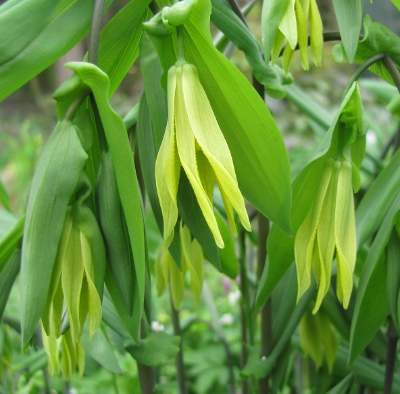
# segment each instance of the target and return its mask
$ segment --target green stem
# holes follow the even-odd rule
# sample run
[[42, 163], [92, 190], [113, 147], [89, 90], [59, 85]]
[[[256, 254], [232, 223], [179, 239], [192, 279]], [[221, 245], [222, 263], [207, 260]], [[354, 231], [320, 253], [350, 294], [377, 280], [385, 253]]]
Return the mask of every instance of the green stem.
[[173, 326], [174, 334], [181, 338], [180, 348], [179, 352], [176, 357], [177, 375], [178, 389], [179, 394], [185, 394], [187, 393], [185, 373], [183, 354], [183, 345], [181, 328], [180, 326], [179, 313], [176, 309], [173, 303], [172, 297], [172, 293], [170, 292], [171, 317]]
[[248, 26], [246, 20], [238, 5], [235, 0], [227, 0], [228, 3], [234, 12], [244, 24], [247, 28]]
[[390, 56], [386, 56], [383, 60], [383, 62], [386, 68], [390, 74], [393, 80], [395, 85], [400, 93], [400, 72], [398, 68], [393, 60]]
[[183, 26], [181, 26], [183, 25], [177, 26], [177, 63], [179, 64], [183, 64], [187, 63], [186, 58], [185, 60], [184, 41], [184, 37]]
[[385, 59], [386, 55], [385, 53], [381, 52], [366, 60], [363, 64], [360, 65], [350, 79], [346, 87], [343, 96], [344, 98], [345, 96], [351, 87], [354, 82], [358, 80], [362, 73], [367, 70], [370, 66], [380, 61]]
[[[137, 363], [139, 379], [141, 391], [142, 394], [154, 394], [155, 381], [153, 368], [150, 367], [143, 364]], [[149, 329], [146, 323], [144, 318], [142, 318], [141, 325], [141, 337], [144, 338], [148, 335]]]
[[387, 336], [388, 336], [387, 352], [386, 361], [385, 377], [384, 384], [384, 394], [392, 394], [394, 372], [396, 359], [396, 351], [398, 338], [398, 334], [393, 322], [390, 318], [389, 324]]
[[95, 0], [92, 19], [90, 36], [89, 43], [89, 52], [88, 61], [93, 64], [97, 64], [98, 58], [98, 54], [99, 42], [101, 27], [101, 22], [104, 4], [105, 0]]

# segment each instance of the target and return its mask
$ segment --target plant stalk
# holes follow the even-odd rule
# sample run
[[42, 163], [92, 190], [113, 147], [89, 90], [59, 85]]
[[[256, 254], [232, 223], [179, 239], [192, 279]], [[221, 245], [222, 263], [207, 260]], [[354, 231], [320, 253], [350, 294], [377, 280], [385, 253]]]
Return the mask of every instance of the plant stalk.
[[[153, 368], [138, 362], [137, 364], [141, 391], [142, 394], [154, 394], [155, 381]], [[141, 323], [141, 337], [144, 338], [148, 335], [149, 330], [143, 317]]]
[[98, 61], [98, 55], [99, 43], [101, 28], [101, 22], [104, 5], [105, 0], [95, 0], [93, 11], [91, 26], [90, 36], [89, 41], [89, 51], [88, 58], [88, 62], [96, 65]]
[[183, 348], [182, 333], [180, 325], [179, 315], [179, 311], [177, 311], [173, 303], [171, 291], [170, 294], [171, 316], [173, 325], [174, 335], [181, 336], [180, 349], [176, 358], [177, 374], [178, 390], [179, 394], [185, 394], [187, 393], [185, 373], [183, 354]]
[[384, 386], [384, 394], [392, 394], [394, 372], [396, 359], [396, 351], [398, 339], [398, 334], [393, 322], [391, 318], [390, 318], [387, 336], [388, 336], [387, 354], [386, 359], [386, 364]]

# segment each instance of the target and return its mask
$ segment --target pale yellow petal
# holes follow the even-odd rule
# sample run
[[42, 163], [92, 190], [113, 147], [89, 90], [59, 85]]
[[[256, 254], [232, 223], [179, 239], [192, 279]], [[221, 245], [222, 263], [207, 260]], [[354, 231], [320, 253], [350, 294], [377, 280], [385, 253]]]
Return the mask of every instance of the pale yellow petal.
[[310, 30], [311, 52], [312, 58], [314, 63], [317, 67], [321, 67], [322, 63], [323, 45], [323, 27], [321, 17], [315, 0], [311, 0], [310, 7]]
[[279, 26], [279, 30], [281, 31], [288, 41], [289, 46], [294, 50], [297, 44], [298, 40], [297, 23], [295, 9], [295, 0], [289, 0], [289, 3], [283, 17]]
[[223, 249], [224, 244], [214, 215], [212, 202], [206, 192], [202, 184], [197, 166], [196, 155], [196, 141], [189, 120], [184, 101], [184, 96], [182, 84], [182, 67], [177, 69], [177, 88], [175, 112], [176, 118], [176, 138], [179, 155], [182, 167], [183, 167], [194, 192], [205, 219], [213, 235], [218, 246]]
[[196, 140], [205, 155], [209, 161], [213, 169], [221, 190], [233, 208], [238, 214], [243, 226], [249, 231], [251, 231], [251, 227], [248, 217], [243, 197], [239, 189], [238, 184], [230, 151], [225, 139], [216, 119], [206, 94], [201, 84], [196, 70], [194, 66], [187, 64], [183, 66], [183, 87], [184, 101], [186, 108], [190, 125]]
[[306, 14], [299, 0], [296, 0], [296, 5], [295, 7], [297, 23], [298, 37], [298, 42], [300, 50], [302, 67], [305, 71], [309, 69], [308, 53], [308, 37], [307, 18]]
[[178, 310], [184, 296], [184, 276], [182, 271], [180, 270], [170, 254], [168, 254], [166, 260], [167, 265], [168, 264], [169, 268], [170, 284], [170, 288], [173, 304], [176, 310]]
[[338, 299], [342, 302], [344, 307], [347, 309], [349, 302], [353, 285], [353, 280], [352, 275], [354, 270], [356, 259], [356, 231], [355, 224], [354, 203], [352, 185], [352, 172], [351, 163], [344, 161], [339, 175], [337, 188], [336, 211], [335, 236], [337, 255], [337, 293]]

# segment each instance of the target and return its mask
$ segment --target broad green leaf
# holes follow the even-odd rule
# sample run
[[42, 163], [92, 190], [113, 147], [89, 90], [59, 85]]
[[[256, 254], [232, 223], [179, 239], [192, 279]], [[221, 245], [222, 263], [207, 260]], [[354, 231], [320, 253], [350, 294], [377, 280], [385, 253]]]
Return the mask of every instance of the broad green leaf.
[[1, 180], [0, 178], [0, 205], [1, 205], [8, 211], [12, 210], [11, 209], [10, 202], [10, 198], [5, 187], [5, 186]]
[[[368, 59], [377, 54], [382, 52], [385, 53], [391, 57], [398, 67], [400, 67], [400, 37], [399, 37], [385, 26], [372, 21], [368, 14], [364, 19], [364, 36], [363, 40], [359, 42], [355, 56], [356, 63], [362, 64]], [[393, 80], [383, 63], [383, 61], [379, 61], [370, 67], [369, 70], [373, 72], [393, 85]], [[341, 62], [346, 59], [343, 44], [337, 44], [333, 50], [333, 55], [336, 61]]]
[[227, 2], [219, 0], [211, 0], [212, 5], [211, 22], [215, 24], [233, 43], [236, 47], [244, 52], [247, 60], [251, 67], [253, 74], [257, 80], [265, 86], [267, 94], [275, 98], [282, 98], [286, 95], [281, 85], [280, 79], [275, 70], [271, 67], [267, 66], [263, 58], [260, 46], [254, 35], [245, 25], [234, 12]]
[[143, 29], [142, 23], [148, 18], [148, 6], [151, 0], [132, 0], [115, 15], [102, 31], [100, 37], [98, 64], [99, 68], [107, 74], [110, 80], [109, 97], [112, 96], [131, 67], [136, 60], [139, 54], [139, 44]]
[[388, 242], [394, 224], [399, 217], [400, 209], [400, 197], [397, 196], [378, 231], [363, 267], [357, 290], [356, 302], [351, 327], [350, 343], [349, 364], [353, 363], [357, 356], [362, 352], [379, 328], [390, 311], [387, 297], [386, 286], [386, 277], [385, 248]]
[[398, 303], [399, 299], [400, 289], [400, 240], [398, 235], [395, 229], [393, 229], [388, 243], [386, 249], [386, 287], [388, 300], [391, 314], [393, 322], [398, 332], [400, 331], [400, 324], [398, 312], [399, 307], [400, 307]]
[[133, 254], [138, 292], [138, 304], [139, 310], [136, 311], [136, 316], [139, 321], [143, 311], [144, 292], [145, 282], [145, 268], [146, 260], [143, 217], [139, 190], [133, 156], [127, 134], [122, 120], [114, 111], [108, 102], [110, 81], [106, 74], [97, 67], [88, 63], [70, 63], [66, 66], [74, 71], [81, 81], [93, 91], [94, 96], [109, 147], [115, 171], [118, 189], [126, 221]]
[[18, 244], [21, 240], [23, 235], [23, 231], [25, 219], [25, 216], [16, 222], [5, 234], [0, 240], [0, 274], [2, 270]]
[[400, 189], [400, 151], [397, 151], [385, 168], [381, 172], [368, 189], [356, 210], [356, 222], [358, 245], [359, 248], [376, 232], [383, 220], [392, 204], [396, 198]]
[[278, 32], [279, 25], [281, 21], [287, 7], [289, 6], [290, 0], [270, 0], [263, 2], [262, 11], [262, 38], [264, 50], [265, 58], [268, 64], [275, 39]]
[[116, 374], [122, 374], [119, 364], [109, 340], [104, 329], [98, 329], [91, 340], [89, 340], [88, 336], [84, 334], [82, 337], [82, 344], [86, 352], [94, 359], [103, 367], [112, 372]]
[[180, 347], [180, 342], [181, 340], [179, 336], [174, 336], [164, 333], [151, 333], [144, 339], [143, 339], [140, 346], [131, 345], [126, 347], [126, 349], [138, 363], [152, 367], [158, 367], [175, 358], [179, 351]]
[[8, 1], [0, 7], [0, 35], [2, 39], [0, 43], [0, 102], [53, 63], [77, 44], [88, 34], [92, 17], [94, 0], [27, 0], [19, 2], [14, 2], [11, 6]]
[[58, 244], [63, 230], [67, 207], [78, 183], [82, 171], [88, 157], [81, 144], [76, 127], [69, 122], [60, 122], [45, 147], [36, 169], [29, 197], [24, 230], [24, 240], [22, 248], [21, 275], [21, 304], [22, 346], [26, 345], [33, 335], [44, 308], [46, 301], [58, 248]]
[[351, 64], [355, 55], [359, 39], [362, 21], [363, 4], [362, 0], [355, 0], [351, 1], [345, 0], [333, 0], [333, 3], [341, 37], [344, 48], [349, 61]]
[[17, 248], [8, 260], [3, 269], [0, 273], [0, 319], [2, 318], [7, 301], [10, 293], [20, 269], [21, 252]]
[[[210, 102], [218, 123], [227, 142], [232, 156], [240, 189], [245, 197], [259, 210], [290, 234], [290, 205], [291, 199], [289, 162], [283, 142], [275, 123], [263, 101], [248, 81], [229, 60], [224, 57], [213, 45], [209, 29], [210, 4], [208, 0], [200, 0], [193, 4], [193, 8], [190, 17], [183, 25], [183, 34], [184, 48], [186, 60], [196, 66], [201, 83]], [[156, 46], [165, 72], [175, 63], [176, 59], [167, 50], [168, 46], [161, 47], [160, 43]], [[152, 36], [153, 41], [158, 41], [156, 37]], [[262, 195], [258, 192], [263, 189]]]

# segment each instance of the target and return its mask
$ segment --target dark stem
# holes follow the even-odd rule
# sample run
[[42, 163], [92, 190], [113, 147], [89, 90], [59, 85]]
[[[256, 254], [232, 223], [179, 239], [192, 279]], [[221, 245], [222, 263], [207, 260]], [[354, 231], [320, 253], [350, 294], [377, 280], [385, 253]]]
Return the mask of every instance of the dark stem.
[[248, 26], [244, 16], [235, 0], [227, 0], [228, 3], [234, 12], [244, 24], [247, 28]]
[[187, 392], [185, 374], [183, 355], [183, 347], [181, 327], [180, 328], [179, 312], [175, 308], [172, 298], [172, 294], [170, 293], [171, 317], [173, 326], [174, 334], [181, 337], [180, 349], [178, 354], [176, 358], [177, 374], [178, 389], [179, 394], [186, 394]]
[[[153, 368], [139, 363], [137, 363], [141, 393], [144, 394], [153, 394], [155, 385], [154, 373]], [[149, 330], [144, 318], [142, 318], [141, 325], [141, 337], [144, 338], [148, 335]]]
[[88, 58], [88, 62], [96, 65], [98, 60], [99, 38], [100, 38], [101, 24], [102, 14], [105, 0], [95, 0], [93, 11], [89, 43], [89, 53]]
[[386, 365], [384, 385], [384, 394], [392, 394], [392, 388], [394, 373], [396, 358], [396, 351], [398, 338], [398, 334], [396, 329], [391, 318], [390, 318], [387, 336], [388, 336], [388, 340], [386, 361]]
[[80, 92], [78, 96], [72, 103], [68, 109], [63, 119], [65, 121], [72, 121], [80, 107], [83, 104], [87, 97], [90, 93], [90, 89], [86, 87]]
[[[272, 347], [272, 311], [271, 296], [261, 310], [261, 358], [266, 357], [271, 353]], [[265, 216], [260, 213], [258, 213], [258, 265], [258, 278], [260, 278], [265, 267], [265, 263], [267, 255], [267, 250], [266, 245], [269, 232], [269, 221]], [[261, 394], [269, 392], [269, 374], [263, 378], [259, 380], [258, 387], [258, 392]]]
[[362, 73], [367, 70], [370, 66], [382, 60], [386, 57], [385, 53], [381, 52], [373, 56], [368, 59], [362, 64], [357, 69], [350, 79], [344, 91], [343, 97], [345, 96], [351, 87], [354, 82], [358, 80]]
[[386, 56], [383, 60], [383, 62], [385, 66], [390, 74], [393, 80], [395, 85], [400, 93], [400, 72], [398, 68], [395, 63], [390, 56]]

